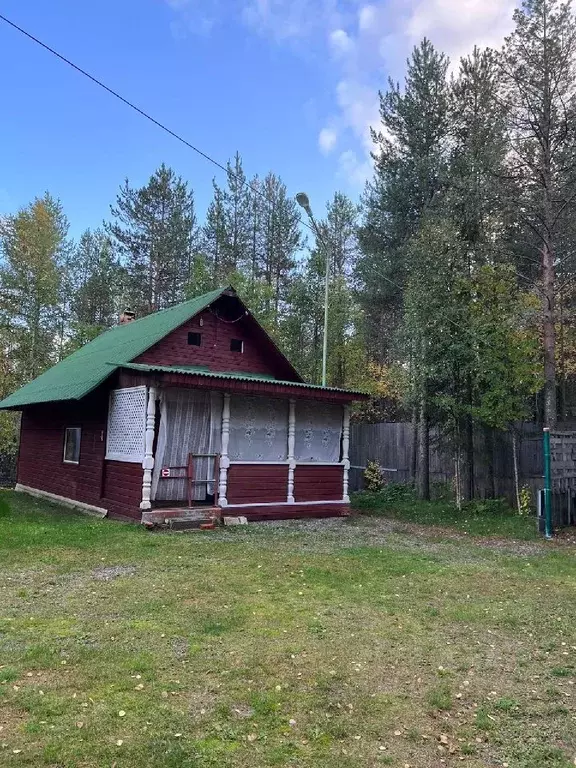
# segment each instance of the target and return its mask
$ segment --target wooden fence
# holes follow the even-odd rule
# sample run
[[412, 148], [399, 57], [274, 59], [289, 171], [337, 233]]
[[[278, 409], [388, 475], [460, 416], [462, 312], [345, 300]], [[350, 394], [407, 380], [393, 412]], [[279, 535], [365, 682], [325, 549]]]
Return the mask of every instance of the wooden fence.
[[[351, 486], [353, 490], [361, 489], [363, 484], [363, 469], [370, 460], [376, 460], [385, 470], [385, 475], [390, 482], [412, 482], [413, 431], [411, 423], [381, 423], [377, 424], [354, 424], [351, 428]], [[478, 498], [491, 497], [493, 490], [496, 496], [514, 499], [514, 481], [513, 442], [511, 433], [494, 432], [490, 433], [477, 433], [474, 438], [475, 494]], [[520, 484], [529, 486], [535, 495], [542, 486], [543, 463], [541, 426], [531, 423], [517, 425]], [[430, 443], [430, 477], [432, 483], [452, 483], [455, 475], [455, 463], [453, 454], [443, 446], [437, 432], [432, 431]]]
[[[353, 491], [363, 488], [363, 471], [369, 460], [376, 460], [384, 469], [384, 473], [389, 482], [407, 483], [413, 481], [413, 429], [410, 423], [352, 424], [350, 455], [351, 465], [350, 486]], [[506, 497], [511, 505], [515, 505], [513, 442], [512, 433], [494, 432], [479, 432], [474, 435], [475, 498]], [[553, 521], [555, 525], [576, 523], [576, 423], [559, 424], [551, 436], [552, 492]], [[518, 466], [520, 485], [530, 488], [535, 505], [543, 487], [543, 446], [541, 426], [534, 423], [524, 423], [516, 426]], [[455, 463], [453, 454], [443, 446], [437, 432], [432, 431], [430, 443], [430, 482], [439, 484], [454, 483]]]

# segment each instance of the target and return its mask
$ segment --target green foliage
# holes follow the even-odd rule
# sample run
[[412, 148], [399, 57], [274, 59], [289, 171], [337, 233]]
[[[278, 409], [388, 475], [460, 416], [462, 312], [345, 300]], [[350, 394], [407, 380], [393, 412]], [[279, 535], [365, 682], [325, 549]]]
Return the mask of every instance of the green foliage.
[[3, 410], [0, 414], [0, 457], [15, 459], [18, 448], [19, 427], [20, 421], [20, 414]]
[[382, 490], [384, 483], [381, 466], [377, 461], [369, 461], [364, 472], [364, 481], [366, 490], [370, 492], [377, 492]]
[[410, 484], [396, 483], [388, 483], [378, 490], [369, 489], [365, 492], [358, 493], [354, 495], [354, 504], [356, 508], [363, 510], [371, 510], [381, 508], [392, 507], [399, 503], [410, 502], [415, 501], [414, 487]]
[[5, 335], [2, 340], [7, 356], [5, 374], [9, 379], [11, 387], [25, 383], [55, 362], [58, 356], [59, 312], [60, 287], [63, 267], [69, 247], [67, 238], [68, 224], [60, 203], [47, 194], [16, 213], [3, 219], [0, 228], [0, 252], [2, 259], [0, 266], [0, 325]]
[[192, 258], [198, 236], [193, 195], [186, 182], [171, 169], [162, 164], [142, 188], [132, 188], [127, 179], [120, 189], [115, 206], [111, 206], [112, 222], [106, 225], [107, 232], [111, 235], [125, 260], [126, 279], [123, 299], [137, 314], [142, 315], [176, 304], [185, 298], [185, 287], [189, 277]]
[[479, 500], [475, 500], [465, 503], [462, 508], [462, 512], [467, 518], [476, 517], [508, 517], [514, 515], [515, 511], [509, 505], [505, 499], [483, 499]]
[[518, 511], [520, 515], [524, 515], [525, 516], [534, 513], [534, 504], [531, 489], [527, 486], [523, 486], [520, 490], [519, 496], [520, 502]]
[[484, 423], [492, 427], [502, 429], [527, 417], [528, 397], [540, 389], [543, 383], [540, 359], [538, 332], [534, 325], [535, 302], [534, 297], [519, 290], [513, 269], [507, 265], [483, 266], [476, 274], [473, 288], [476, 299], [471, 306], [470, 327], [478, 343], [477, 404], [474, 410], [477, 417]]
[[118, 314], [126, 307], [120, 307], [125, 274], [118, 260], [112, 241], [102, 230], [86, 230], [82, 235], [78, 244], [73, 253], [67, 272], [68, 288], [71, 292], [69, 300], [65, 303], [69, 306], [69, 337], [66, 347], [66, 353], [71, 352], [93, 339], [104, 330], [117, 322]]

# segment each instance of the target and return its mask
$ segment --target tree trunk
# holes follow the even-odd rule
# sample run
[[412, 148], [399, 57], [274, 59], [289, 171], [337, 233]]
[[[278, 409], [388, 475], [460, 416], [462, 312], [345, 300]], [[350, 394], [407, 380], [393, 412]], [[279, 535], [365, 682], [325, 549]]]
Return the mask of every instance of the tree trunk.
[[458, 446], [456, 450], [454, 458], [455, 474], [454, 481], [455, 489], [455, 494], [456, 506], [460, 512], [462, 508], [462, 493], [461, 470], [461, 457], [460, 446]]
[[412, 440], [411, 463], [411, 478], [413, 483], [416, 485], [418, 460], [418, 411], [416, 406], [414, 405], [412, 409]]
[[512, 428], [512, 443], [513, 457], [514, 477], [515, 495], [518, 514], [522, 514], [520, 492], [518, 457], [518, 453], [517, 436], [516, 431]]
[[555, 428], [557, 418], [556, 366], [555, 353], [555, 346], [554, 289], [555, 277], [554, 273], [553, 252], [548, 238], [542, 251], [543, 301], [543, 340], [544, 362], [544, 427]]
[[464, 432], [465, 430], [464, 440], [466, 468], [466, 480], [464, 488], [464, 497], [466, 501], [470, 501], [474, 499], [475, 495], [475, 468], [474, 445], [474, 424], [471, 411], [473, 403], [472, 402], [473, 397], [472, 390], [472, 379], [470, 373], [466, 380], [467, 398], [467, 403], [470, 410], [465, 417]]
[[429, 425], [426, 398], [425, 393], [421, 397], [419, 412], [418, 439], [417, 496], [422, 500], [430, 500], [429, 462]]
[[484, 433], [485, 435], [485, 451], [487, 475], [487, 498], [496, 498], [496, 487], [494, 467], [494, 433], [493, 429], [489, 427], [485, 427]]

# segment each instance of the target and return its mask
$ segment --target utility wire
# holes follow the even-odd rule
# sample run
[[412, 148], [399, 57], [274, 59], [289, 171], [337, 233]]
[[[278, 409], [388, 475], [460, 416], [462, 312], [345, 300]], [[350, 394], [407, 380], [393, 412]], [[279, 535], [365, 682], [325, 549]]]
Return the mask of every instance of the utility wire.
[[[4, 22], [11, 27], [53, 55], [117, 99], [146, 119], [196, 153], [219, 169], [232, 176], [236, 181], [240, 181], [239, 176], [230, 169], [206, 153], [132, 102], [91, 74], [51, 47], [0, 13], [0, 20]], [[254, 188], [247, 180], [242, 180], [242, 186], [247, 186], [269, 204], [268, 198], [259, 190]], [[313, 232], [317, 234], [312, 226], [298, 215], [298, 221]]]

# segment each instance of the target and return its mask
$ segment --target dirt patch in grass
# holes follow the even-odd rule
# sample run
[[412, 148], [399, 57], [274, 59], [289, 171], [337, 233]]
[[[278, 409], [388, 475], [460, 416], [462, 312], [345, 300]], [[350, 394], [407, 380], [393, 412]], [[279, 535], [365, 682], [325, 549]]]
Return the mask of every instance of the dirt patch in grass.
[[[0, 704], [0, 749], [7, 750], [9, 749], [16, 738], [19, 738], [27, 719], [25, 712], [9, 705]], [[2, 752], [0, 752], [0, 764], [2, 760]]]
[[137, 567], [130, 565], [116, 565], [112, 566], [102, 566], [93, 570], [92, 573], [92, 578], [97, 581], [111, 581], [121, 577], [134, 576], [137, 572]]

